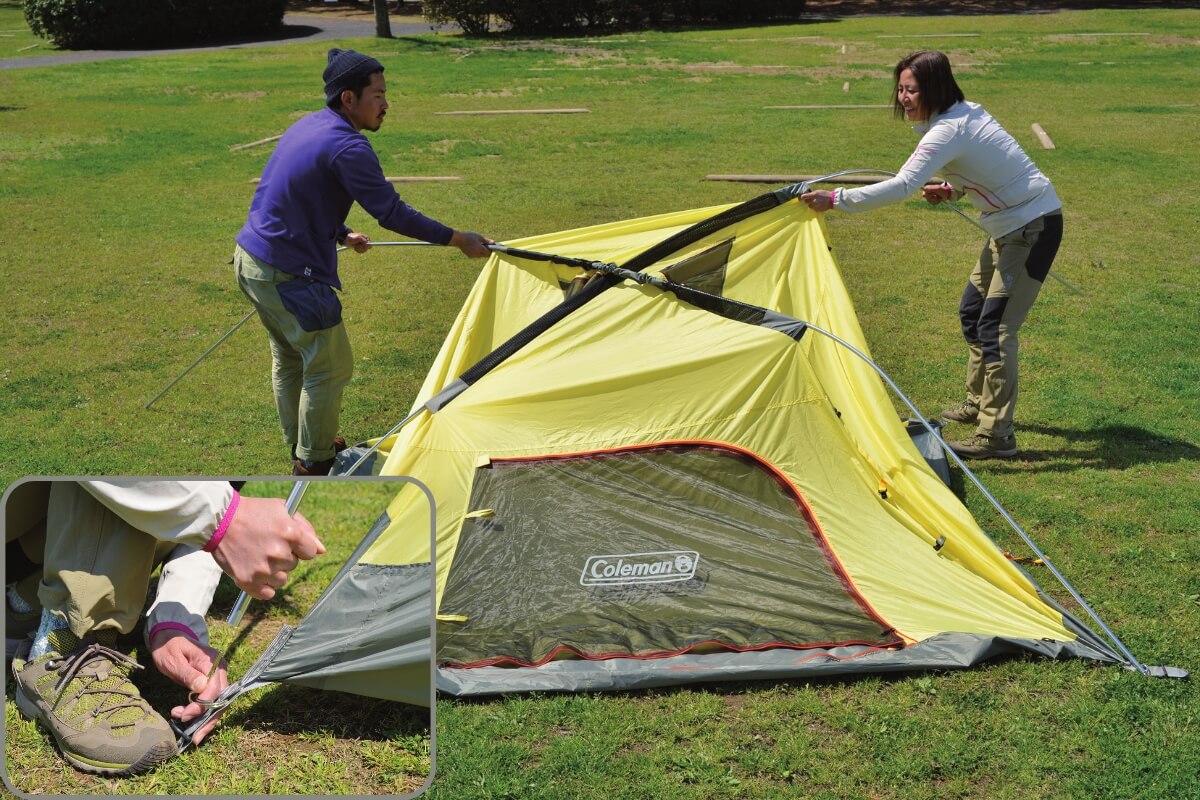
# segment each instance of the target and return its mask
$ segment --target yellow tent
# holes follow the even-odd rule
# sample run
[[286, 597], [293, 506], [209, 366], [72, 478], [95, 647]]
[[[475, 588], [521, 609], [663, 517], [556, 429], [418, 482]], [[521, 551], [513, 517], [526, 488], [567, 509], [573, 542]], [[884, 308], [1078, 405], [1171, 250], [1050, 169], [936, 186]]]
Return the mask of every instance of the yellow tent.
[[[744, 677], [965, 666], [1003, 652], [1026, 652], [1124, 662], [1108, 645], [1050, 601], [992, 542], [918, 451], [868, 359], [866, 343], [829, 248], [822, 220], [782, 192], [734, 206], [690, 210], [523, 239], [490, 258], [455, 322], [403, 427], [378, 441], [366, 469], [411, 477], [428, 488], [436, 504], [436, 550], [431, 555], [428, 507], [421, 492], [401, 492], [389, 510], [390, 526], [361, 557], [364, 564], [432, 564], [436, 575], [438, 687], [454, 693], [616, 688]], [[530, 253], [555, 253], [562, 263], [536, 259]]]

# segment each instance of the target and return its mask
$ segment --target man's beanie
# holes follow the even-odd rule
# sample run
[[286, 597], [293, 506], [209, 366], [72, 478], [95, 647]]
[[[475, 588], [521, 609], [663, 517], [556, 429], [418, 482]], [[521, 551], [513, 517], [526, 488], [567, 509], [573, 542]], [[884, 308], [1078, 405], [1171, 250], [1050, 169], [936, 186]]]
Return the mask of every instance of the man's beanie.
[[343, 90], [361, 85], [375, 72], [383, 72], [384, 66], [375, 59], [352, 50], [344, 50], [332, 48], [327, 52], [328, 63], [323, 75], [327, 103], [340, 96]]

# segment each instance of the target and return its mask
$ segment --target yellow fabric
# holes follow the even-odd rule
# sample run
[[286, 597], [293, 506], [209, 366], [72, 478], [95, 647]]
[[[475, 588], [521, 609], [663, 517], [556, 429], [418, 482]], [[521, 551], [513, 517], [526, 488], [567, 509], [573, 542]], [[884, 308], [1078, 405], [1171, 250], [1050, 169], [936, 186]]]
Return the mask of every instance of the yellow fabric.
[[[787, 478], [811, 506], [830, 547], [867, 603], [911, 642], [943, 632], [1071, 640], [1059, 614], [1039, 599], [1035, 588], [999, 551], [913, 447], [882, 381], [869, 365], [829, 338], [809, 331], [799, 343], [778, 332], [729, 320], [697, 309], [658, 289], [625, 282], [603, 293], [491, 372], [436, 414], [424, 412], [381, 448], [387, 455], [383, 474], [413, 476], [427, 485], [437, 503], [437, 575], [440, 598], [465, 513], [474, 467], [490, 458], [569, 453], [667, 441], [712, 441], [751, 451]], [[693, 244], [652, 269], [653, 273], [734, 236], [725, 282], [725, 296], [784, 312], [832, 332], [866, 354], [867, 345], [829, 249], [823, 222], [803, 205], [792, 201]], [[414, 404], [413, 410], [516, 332], [563, 300], [562, 288], [579, 270], [494, 255], [484, 268]], [[620, 264], [670, 235], [723, 209], [705, 208], [511, 241], [510, 246]], [[367, 563], [415, 563], [430, 559], [424, 498], [401, 493], [391, 508], [393, 525], [362, 558]], [[936, 552], [932, 543], [944, 535], [946, 545]]]

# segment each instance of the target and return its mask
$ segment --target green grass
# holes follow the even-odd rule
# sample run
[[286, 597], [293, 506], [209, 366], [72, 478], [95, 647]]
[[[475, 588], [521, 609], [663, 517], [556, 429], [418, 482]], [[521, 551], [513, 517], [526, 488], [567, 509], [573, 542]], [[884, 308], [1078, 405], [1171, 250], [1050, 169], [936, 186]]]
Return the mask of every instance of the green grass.
[[[57, 757], [52, 738], [31, 722], [22, 719], [13, 704], [6, 705], [5, 770], [16, 788], [26, 793], [81, 794], [408, 794], [422, 789], [431, 770], [430, 712], [403, 704], [300, 687], [274, 686], [253, 691], [234, 702], [203, 746], [146, 775], [110, 780], [77, 772]], [[211, 645], [227, 657], [231, 681], [244, 674], [284, 625], [296, 625], [403, 484], [394, 480], [311, 483], [299, 508], [328, 547], [325, 556], [301, 564], [271, 602], [251, 601], [242, 624], [236, 629], [224, 623], [224, 613], [237, 601], [238, 589], [226, 578], [217, 589], [209, 622]], [[160, 711], [186, 702], [186, 692], [156, 672], [142, 642], [141, 626], [123, 641], [146, 668], [134, 676], [145, 697]], [[288, 498], [292, 482], [257, 480], [242, 488], [246, 496]], [[6, 692], [11, 696], [13, 684], [7, 679]]]
[[[392, 112], [373, 142], [388, 175], [461, 175], [462, 182], [401, 184], [404, 199], [441, 220], [500, 239], [749, 198], [767, 187], [702, 180], [709, 173], [804, 173], [900, 166], [915, 143], [910, 130], [883, 111], [780, 111], [766, 105], [888, 102], [890, 69], [900, 55], [923, 46], [948, 49], [968, 97], [984, 103], [1053, 179], [1066, 206], [1067, 235], [1054, 271], [1084, 294], [1049, 281], [1024, 330], [1019, 461], [980, 465], [980, 477], [1141, 660], [1196, 669], [1200, 620], [1200, 369], [1194, 351], [1200, 339], [1200, 166], [1200, 10], [1105, 10], [1004, 16], [866, 17], [778, 27], [643, 33], [544, 41], [433, 36], [341, 43], [369, 51], [386, 63]], [[29, 474], [276, 474], [288, 468], [270, 397], [266, 337], [249, 323], [148, 411], [142, 405], [248, 311], [227, 262], [270, 145], [233, 152], [230, 147], [274, 135], [319, 103], [325, 42], [0, 72], [0, 191], [5, 233], [0, 268], [6, 299], [0, 351], [0, 485]], [[1162, 798], [1200, 798], [1200, 697], [1193, 682], [1151, 680], [1113, 668], [1015, 659], [955, 674], [765, 683], [595, 696], [546, 696], [439, 702], [433, 797]], [[9, 748], [37, 791], [375, 793], [409, 768], [411, 726], [380, 717], [389, 734], [361, 744], [336, 726], [343, 709], [373, 719], [376, 704], [306, 693], [303, 723], [284, 725], [294, 690], [279, 688], [242, 703], [212, 744], [139, 781], [88, 782], [60, 764], [33, 728], [8, 717]], [[828, 217], [833, 248], [877, 361], [930, 414], [960, 397], [963, 361], [954, 308], [982, 235], [955, 215], [910, 201], [866, 215]], [[357, 371], [346, 395], [342, 429], [349, 439], [380, 433], [402, 417], [479, 267], [450, 251], [379, 249], [342, 266]], [[217, 784], [224, 747], [265, 730], [273, 737], [239, 763], [268, 784]], [[535, 117], [438, 116], [440, 110], [586, 106], [588, 114]], [[965, 491], [967, 505], [1003, 548], [1028, 552], [974, 491]], [[292, 784], [294, 763], [310, 764], [326, 783]], [[0, 2], [0, 31], [23, 26], [18, 8]], [[392, 238], [356, 209], [349, 222], [379, 239]], [[1044, 126], [1058, 149], [1042, 150], [1029, 127]], [[309, 724], [333, 751], [311, 756]], [[1035, 578], [1054, 591], [1052, 575], [1033, 567]]]

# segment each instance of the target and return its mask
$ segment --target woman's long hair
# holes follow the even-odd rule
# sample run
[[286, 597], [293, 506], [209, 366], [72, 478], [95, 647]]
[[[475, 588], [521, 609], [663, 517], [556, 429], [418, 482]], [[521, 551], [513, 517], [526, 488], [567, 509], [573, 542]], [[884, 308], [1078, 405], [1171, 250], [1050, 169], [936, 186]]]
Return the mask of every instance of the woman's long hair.
[[900, 119], [905, 119], [905, 111], [899, 100], [898, 92], [901, 73], [905, 70], [911, 70], [920, 90], [920, 110], [925, 114], [925, 118], [929, 119], [944, 112], [956, 103], [964, 100], [965, 96], [954, 78], [948, 57], [940, 51], [918, 51], [903, 58], [896, 66], [894, 72], [894, 84], [892, 97], [894, 113]]

